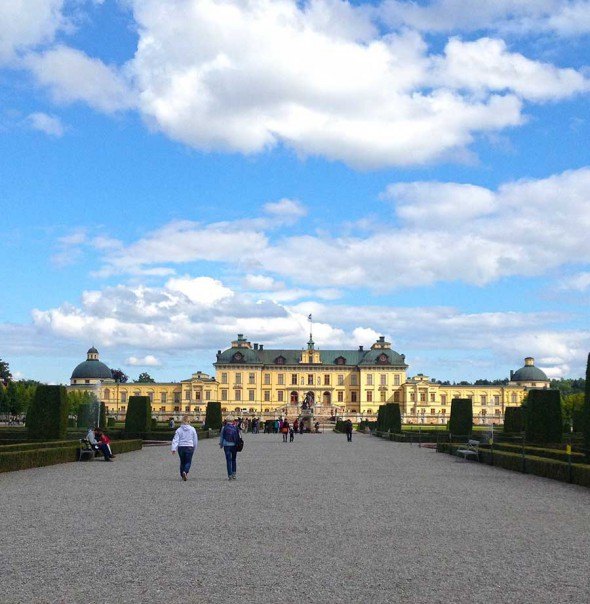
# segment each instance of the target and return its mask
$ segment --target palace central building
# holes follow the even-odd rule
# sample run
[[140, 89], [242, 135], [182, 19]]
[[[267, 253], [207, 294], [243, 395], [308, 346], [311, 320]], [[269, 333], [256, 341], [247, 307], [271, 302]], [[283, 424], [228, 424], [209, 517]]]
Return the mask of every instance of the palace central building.
[[399, 402], [404, 423], [446, 423], [449, 418], [452, 398], [470, 398], [473, 403], [475, 423], [502, 423], [506, 407], [520, 405], [529, 388], [549, 388], [548, 377], [534, 365], [534, 359], [526, 357], [525, 366], [512, 373], [507, 383], [496, 385], [446, 385], [432, 381], [421, 373], [409, 379], [404, 355], [391, 349], [391, 344], [381, 337], [367, 350], [362, 346], [355, 350], [317, 350], [311, 337], [304, 349], [265, 349], [262, 344], [250, 343], [241, 333], [228, 349], [218, 351], [215, 363], [215, 378], [198, 371], [190, 379], [169, 383], [116, 383], [107, 376], [106, 366], [98, 360], [98, 352], [93, 347], [88, 353], [88, 359], [74, 370], [69, 389], [91, 390], [107, 405], [109, 415], [124, 416], [129, 395], [150, 396], [154, 416], [176, 416], [186, 413], [202, 418], [208, 401], [220, 401], [224, 413], [273, 417], [280, 415], [296, 417], [304, 404], [312, 408], [317, 417], [339, 416], [364, 417], [375, 415], [380, 405], [390, 402]]

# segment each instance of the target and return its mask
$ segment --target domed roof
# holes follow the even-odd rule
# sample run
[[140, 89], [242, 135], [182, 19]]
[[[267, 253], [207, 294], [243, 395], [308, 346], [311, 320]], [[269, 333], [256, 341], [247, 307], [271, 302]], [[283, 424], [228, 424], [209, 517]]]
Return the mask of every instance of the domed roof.
[[112, 379], [112, 375], [108, 366], [99, 360], [88, 360], [79, 364], [73, 371], [70, 379]]
[[513, 373], [511, 377], [511, 381], [518, 382], [534, 382], [549, 381], [549, 379], [545, 373], [534, 365], [534, 359], [528, 356], [525, 360], [525, 366], [524, 366]]
[[93, 346], [87, 351], [87, 354], [98, 354], [98, 350]]

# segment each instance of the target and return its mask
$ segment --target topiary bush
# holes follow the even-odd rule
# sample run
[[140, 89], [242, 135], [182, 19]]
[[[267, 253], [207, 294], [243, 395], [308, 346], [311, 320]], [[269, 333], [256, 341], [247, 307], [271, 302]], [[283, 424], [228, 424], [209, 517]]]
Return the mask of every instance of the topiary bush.
[[100, 402], [99, 417], [99, 426], [104, 428], [107, 424], [106, 410], [106, 406], [104, 402]]
[[584, 437], [584, 447], [586, 451], [586, 455], [590, 458], [590, 353], [588, 356], [586, 373], [584, 402], [582, 416], [582, 429]]
[[471, 434], [473, 426], [473, 420], [472, 399], [466, 399], [454, 398], [451, 402], [451, 412], [449, 424], [449, 432], [454, 435], [467, 436]]
[[378, 410], [378, 418], [377, 422], [378, 430], [384, 432], [401, 433], [401, 413], [399, 403], [388, 403], [384, 405], [381, 405]]
[[508, 407], [505, 409], [504, 426], [504, 433], [521, 433], [524, 429], [524, 416], [522, 407]]
[[530, 442], [541, 443], [559, 443], [562, 439], [562, 421], [561, 396], [559, 390], [548, 389], [546, 390], [531, 390], [528, 394], [525, 416], [525, 424], [526, 440]]
[[125, 434], [138, 434], [149, 433], [151, 430], [151, 403], [148, 396], [131, 396], [129, 398], [125, 422]]
[[205, 429], [213, 429], [217, 430], [222, 428], [222, 419], [221, 402], [208, 402], [206, 407], [205, 424]]
[[67, 432], [68, 408], [67, 393], [65, 387], [61, 386], [47, 385], [37, 385], [36, 393], [27, 412], [26, 423], [29, 439], [65, 439]]

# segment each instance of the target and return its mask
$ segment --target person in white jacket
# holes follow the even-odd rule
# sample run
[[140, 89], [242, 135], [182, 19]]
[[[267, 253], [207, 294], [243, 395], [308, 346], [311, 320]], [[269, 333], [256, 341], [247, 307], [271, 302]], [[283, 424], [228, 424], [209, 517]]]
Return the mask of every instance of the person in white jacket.
[[191, 465], [193, 455], [197, 448], [198, 442], [198, 437], [195, 428], [190, 425], [189, 417], [186, 414], [182, 419], [182, 423], [175, 433], [172, 441], [171, 450], [172, 454], [178, 453], [180, 461], [180, 475], [182, 480], [186, 482]]

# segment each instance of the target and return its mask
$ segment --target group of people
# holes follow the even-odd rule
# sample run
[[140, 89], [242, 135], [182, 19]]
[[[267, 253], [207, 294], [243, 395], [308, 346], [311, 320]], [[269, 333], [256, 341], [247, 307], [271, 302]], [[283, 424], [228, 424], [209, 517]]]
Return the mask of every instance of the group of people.
[[110, 444], [110, 439], [100, 427], [90, 427], [86, 436], [86, 440], [90, 445], [93, 450], [102, 452], [105, 461], [112, 462], [115, 456], [112, 452]]

